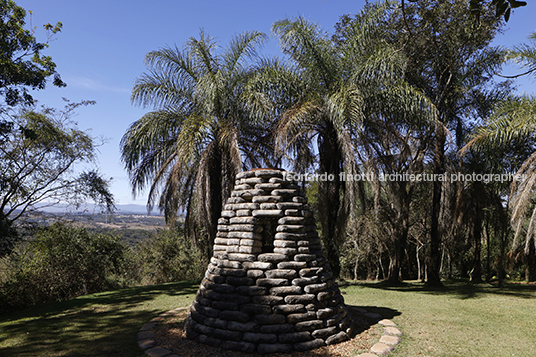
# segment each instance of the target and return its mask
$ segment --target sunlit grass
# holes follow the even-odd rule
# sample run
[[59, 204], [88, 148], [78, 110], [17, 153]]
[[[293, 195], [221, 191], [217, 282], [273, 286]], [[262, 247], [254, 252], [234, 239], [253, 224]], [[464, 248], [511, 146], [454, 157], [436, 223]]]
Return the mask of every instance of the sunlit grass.
[[[428, 289], [419, 283], [413, 282], [397, 287], [388, 287], [379, 283], [357, 283], [342, 287], [346, 304], [363, 307], [372, 312], [378, 312], [397, 323], [404, 334], [403, 340], [391, 356], [533, 356], [536, 349], [536, 330], [533, 325], [536, 314], [536, 285], [510, 285], [502, 290], [487, 284], [448, 283], [443, 289]], [[16, 313], [0, 315], [0, 356], [145, 356], [136, 342], [136, 334], [141, 326], [160, 313], [174, 308], [190, 305], [198, 288], [198, 282], [181, 282], [144, 287], [132, 288], [90, 295], [68, 301], [41, 305]]]
[[427, 289], [422, 284], [414, 282], [400, 287], [387, 287], [382, 284], [368, 283], [345, 287], [345, 299], [348, 304], [363, 306], [372, 311], [377, 311], [390, 318], [399, 325], [404, 334], [403, 340], [391, 356], [395, 357], [406, 356], [534, 356], [536, 349], [536, 330], [534, 322], [536, 315], [536, 286], [512, 284], [502, 290], [488, 284], [473, 285], [464, 283], [450, 283], [440, 289]]
[[144, 356], [136, 341], [137, 332], [141, 326], [160, 313], [175, 308], [189, 305], [193, 299], [198, 287], [198, 282], [192, 283], [183, 282], [144, 287], [131, 288], [89, 295], [63, 302], [40, 305], [17, 313], [0, 315], [0, 356]]

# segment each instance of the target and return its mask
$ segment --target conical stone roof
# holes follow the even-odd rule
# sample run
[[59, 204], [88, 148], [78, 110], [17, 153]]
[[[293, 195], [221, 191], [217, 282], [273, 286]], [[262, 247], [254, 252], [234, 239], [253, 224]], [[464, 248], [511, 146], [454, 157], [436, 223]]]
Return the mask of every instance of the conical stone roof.
[[272, 169], [257, 169], [237, 174], [235, 187], [221, 214], [212, 257], [185, 324], [187, 336], [202, 343], [230, 350], [261, 353], [303, 351], [343, 341], [351, 335], [353, 327], [342, 296], [321, 248], [312, 211], [308, 207], [306, 198], [291, 174], [282, 170]]

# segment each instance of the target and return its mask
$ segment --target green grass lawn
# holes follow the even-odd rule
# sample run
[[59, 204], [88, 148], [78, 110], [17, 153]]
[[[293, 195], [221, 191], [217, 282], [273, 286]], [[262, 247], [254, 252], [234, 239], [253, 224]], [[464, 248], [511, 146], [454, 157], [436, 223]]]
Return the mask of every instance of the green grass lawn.
[[136, 336], [140, 327], [158, 314], [174, 308], [190, 305], [198, 288], [198, 282], [192, 283], [182, 282], [143, 287], [131, 288], [85, 296], [63, 302], [40, 305], [17, 313], [0, 315], [0, 356], [146, 356], [136, 343]]
[[[511, 284], [501, 290], [488, 284], [474, 285], [463, 283], [448, 283], [444, 289], [426, 289], [422, 284], [412, 282], [399, 287], [387, 287], [380, 283], [361, 283], [351, 284], [342, 288], [347, 304], [366, 308], [372, 312], [378, 312], [397, 323], [404, 334], [403, 340], [391, 356], [536, 356], [536, 285]], [[0, 315], [0, 356], [145, 356], [136, 344], [136, 335], [140, 327], [161, 312], [191, 304], [199, 283], [180, 282], [146, 287], [132, 288], [90, 295], [64, 302], [40, 305], [17, 313]]]
[[391, 356], [480, 356], [484, 357], [507, 356], [536, 356], [536, 285], [509, 284], [506, 288], [499, 289], [488, 284], [473, 285], [465, 283], [450, 283], [440, 289], [428, 289], [419, 283], [406, 284], [400, 287], [387, 287], [380, 283], [359, 283], [342, 289], [346, 292], [344, 296], [347, 304], [363, 306], [369, 310], [380, 313], [396, 322], [404, 334], [403, 340]]

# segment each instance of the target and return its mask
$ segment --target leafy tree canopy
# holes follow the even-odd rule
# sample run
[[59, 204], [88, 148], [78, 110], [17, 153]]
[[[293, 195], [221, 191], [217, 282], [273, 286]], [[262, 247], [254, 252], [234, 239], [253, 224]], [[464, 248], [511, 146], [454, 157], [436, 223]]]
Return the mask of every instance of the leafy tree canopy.
[[44, 89], [48, 78], [53, 76], [53, 85], [61, 87], [66, 86], [56, 71], [56, 65], [50, 56], [46, 56], [41, 53], [48, 45], [48, 41], [53, 34], [60, 32], [62, 27], [61, 21], [54, 25], [49, 24], [43, 25], [49, 36], [47, 41], [43, 43], [37, 41], [33, 33], [34, 29], [25, 29], [25, 22], [26, 12], [23, 8], [16, 5], [14, 1], [8, 0], [0, 0], [0, 95], [8, 106], [14, 106], [18, 104], [33, 104], [33, 97], [28, 93], [28, 89]]
[[5, 122], [4, 129], [0, 136], [0, 254], [8, 248], [15, 235], [13, 228], [15, 223], [26, 213], [36, 209], [64, 202], [79, 205], [89, 199], [111, 212], [114, 208], [114, 197], [109, 191], [109, 182], [94, 171], [88, 171], [78, 174], [74, 171], [76, 164], [93, 162], [95, 155], [96, 141], [85, 132], [78, 129], [71, 119], [75, 109], [82, 105], [89, 105], [95, 102], [85, 101], [80, 103], [68, 103], [62, 111], [49, 108], [36, 109], [32, 107], [24, 109], [18, 114], [9, 115]]

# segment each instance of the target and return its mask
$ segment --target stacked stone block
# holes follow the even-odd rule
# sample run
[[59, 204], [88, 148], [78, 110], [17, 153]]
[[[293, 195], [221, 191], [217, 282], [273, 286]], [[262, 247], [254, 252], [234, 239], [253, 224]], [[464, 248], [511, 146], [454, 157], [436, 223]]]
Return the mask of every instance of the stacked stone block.
[[221, 214], [214, 246], [214, 252], [187, 319], [187, 336], [202, 343], [231, 350], [262, 353], [303, 351], [347, 340], [353, 331], [352, 322], [332, 273], [322, 251], [313, 215], [307, 205], [307, 201], [296, 182], [287, 178], [284, 171], [272, 169], [258, 169], [240, 173], [236, 177], [235, 187]]

